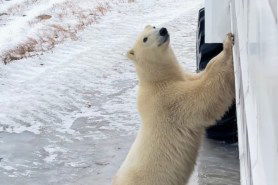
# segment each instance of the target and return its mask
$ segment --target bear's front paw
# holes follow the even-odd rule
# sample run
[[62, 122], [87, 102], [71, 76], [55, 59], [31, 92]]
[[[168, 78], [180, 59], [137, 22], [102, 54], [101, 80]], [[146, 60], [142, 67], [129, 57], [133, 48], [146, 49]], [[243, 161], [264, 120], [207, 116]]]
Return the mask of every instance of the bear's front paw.
[[226, 36], [226, 38], [223, 44], [223, 46], [224, 50], [228, 51], [232, 51], [232, 49], [234, 42], [234, 35], [232, 33], [228, 33]]

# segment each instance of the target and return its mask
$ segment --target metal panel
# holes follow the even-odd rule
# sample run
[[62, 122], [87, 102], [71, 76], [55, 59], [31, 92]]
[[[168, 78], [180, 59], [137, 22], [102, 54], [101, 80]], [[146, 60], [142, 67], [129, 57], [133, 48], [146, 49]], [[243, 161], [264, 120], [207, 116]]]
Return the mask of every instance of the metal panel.
[[275, 18], [275, 19], [277, 23], [278, 11], [277, 13], [278, 5], [277, 0], [269, 0], [269, 3], [271, 8], [273, 12], [273, 14]]
[[224, 39], [226, 34], [231, 31], [230, 24], [230, 19], [229, 4], [230, 0], [206, 0], [205, 3], [205, 42], [208, 43], [222, 43]]
[[[206, 36], [205, 41], [208, 43], [222, 42], [226, 33], [230, 31], [230, 23], [231, 19], [233, 31], [236, 35], [236, 45], [234, 51], [234, 59], [236, 80], [239, 138], [239, 142], [241, 166], [241, 182], [245, 185], [276, 185], [278, 181], [278, 107], [278, 45], [277, 0], [206, 0], [205, 4], [206, 22], [205, 26], [206, 30]], [[229, 5], [233, 6], [230, 10]]]
[[278, 181], [278, 116], [278, 111], [277, 107], [278, 101], [278, 62], [278, 27], [276, 19], [277, 15], [275, 16], [268, 0], [236, 0], [232, 2], [234, 8], [232, 11], [235, 15], [233, 18], [233, 29], [237, 36], [236, 47], [239, 53], [235, 53], [235, 66], [237, 90], [237, 100], [239, 132], [239, 140], [241, 167], [241, 180], [242, 184], [247, 185], [251, 184], [258, 185], [276, 185]]

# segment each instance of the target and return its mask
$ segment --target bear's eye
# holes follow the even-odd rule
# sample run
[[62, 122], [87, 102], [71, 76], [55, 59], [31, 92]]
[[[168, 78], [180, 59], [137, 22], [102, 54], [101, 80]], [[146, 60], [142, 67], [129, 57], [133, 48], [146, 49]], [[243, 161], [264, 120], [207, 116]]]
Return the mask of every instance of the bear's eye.
[[157, 27], [153, 26], [154, 29], [157, 29], [155, 28]]
[[144, 43], [147, 42], [148, 38], [146, 36], [143, 40]]

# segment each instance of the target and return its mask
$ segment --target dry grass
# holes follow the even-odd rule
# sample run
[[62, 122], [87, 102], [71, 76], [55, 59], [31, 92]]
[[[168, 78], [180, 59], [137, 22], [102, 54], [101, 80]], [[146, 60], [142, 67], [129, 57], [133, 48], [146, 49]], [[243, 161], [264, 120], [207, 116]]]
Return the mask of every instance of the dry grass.
[[26, 42], [23, 43], [19, 46], [13, 50], [11, 50], [5, 54], [3, 59], [4, 63], [5, 64], [6, 64], [11, 61], [16, 60], [23, 59], [21, 58], [27, 57], [28, 54], [33, 52], [35, 51], [35, 47], [38, 43], [35, 39], [29, 38], [28, 38]]
[[[55, 15], [44, 14], [36, 17], [36, 19], [29, 22], [29, 26], [33, 26], [43, 21], [45, 25], [34, 38], [29, 38], [25, 41], [19, 44], [16, 48], [8, 50], [4, 54], [0, 56], [5, 64], [15, 60], [19, 60], [23, 58], [32, 56], [37, 55], [44, 52], [52, 49], [58, 44], [63, 42], [68, 39], [75, 40], [77, 39], [77, 33], [85, 29], [89, 25], [95, 23], [111, 9], [111, 6], [107, 3], [100, 3], [93, 9], [87, 9], [85, 10], [69, 1], [59, 5], [56, 5], [52, 8], [56, 10], [58, 9], [60, 13]], [[73, 24], [66, 25], [62, 23], [69, 17], [69, 16], [78, 21]], [[48, 24], [46, 23], [54, 17], [60, 20], [54, 24], [50, 22]]]
[[104, 5], [101, 4], [96, 7], [96, 12], [98, 12], [102, 15], [105, 15], [108, 11], [110, 8], [110, 6], [108, 4]]
[[19, 4], [16, 4], [12, 6], [8, 9], [7, 8], [6, 13], [8, 13], [10, 15], [14, 15], [20, 13], [21, 13], [25, 10], [31, 5], [33, 5], [39, 0], [25, 0], [25, 1]]
[[45, 20], [52, 18], [52, 16], [50, 15], [45, 14], [37, 16], [37, 19], [42, 20], [40, 21]]

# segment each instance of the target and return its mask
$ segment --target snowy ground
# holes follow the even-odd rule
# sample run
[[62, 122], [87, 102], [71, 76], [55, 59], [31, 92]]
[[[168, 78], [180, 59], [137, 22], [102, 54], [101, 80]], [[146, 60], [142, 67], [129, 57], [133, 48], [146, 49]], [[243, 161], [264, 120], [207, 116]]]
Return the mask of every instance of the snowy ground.
[[129, 1], [127, 0], [87, 0], [85, 1], [73, 0], [10, 0], [2, 0], [0, 3], [0, 45], [1, 43], [0, 51], [0, 57], [5, 63], [42, 53], [51, 49], [56, 45], [70, 39], [76, 40], [78, 39], [77, 34], [89, 25], [97, 23], [101, 17], [105, 15], [110, 9], [112, 4], [120, 4]]
[[[197, 12], [201, 5], [200, 0], [138, 0], [132, 3], [125, 2], [110, 4], [110, 10], [95, 23], [79, 33], [74, 41], [67, 40], [53, 49], [41, 55], [30, 58], [14, 61], [6, 65], [0, 64], [0, 177], [2, 185], [104, 185], [108, 185], [113, 175], [123, 160], [134, 138], [140, 123], [136, 108], [136, 91], [137, 81], [132, 64], [125, 56], [126, 51], [132, 46], [138, 32], [148, 24], [167, 27], [170, 31], [172, 45], [180, 62], [189, 70], [195, 71], [195, 35]], [[239, 176], [237, 146], [229, 146], [209, 140], [205, 140], [191, 185], [239, 185]], [[5, 38], [12, 40], [14, 32], [2, 32], [1, 28], [0, 51], [12, 46], [7, 44], [8, 40], [2, 38], [3, 33]], [[20, 20], [11, 16], [12, 23], [13, 29], [17, 31], [16, 22]], [[8, 4], [0, 0], [0, 13]], [[9, 4], [24, 1], [22, 0], [10, 0]], [[24, 36], [18, 27], [19, 39]], [[52, 3], [55, 1], [38, 1]], [[93, 4], [98, 1], [87, 1]], [[7, 29], [7, 25], [3, 26]]]

